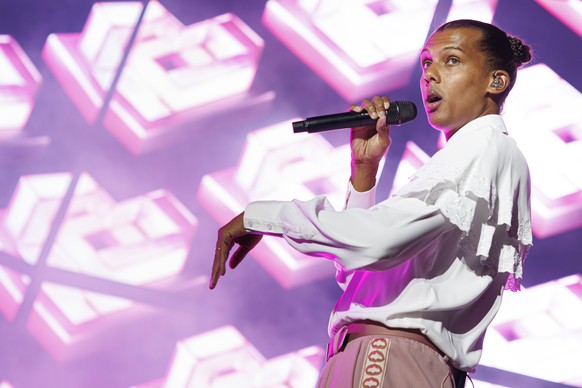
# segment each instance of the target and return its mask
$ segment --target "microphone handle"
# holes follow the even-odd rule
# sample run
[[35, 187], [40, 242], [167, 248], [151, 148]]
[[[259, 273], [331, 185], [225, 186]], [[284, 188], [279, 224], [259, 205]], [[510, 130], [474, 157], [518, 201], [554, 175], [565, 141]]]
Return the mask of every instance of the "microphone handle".
[[[319, 116], [308, 118], [302, 121], [292, 122], [294, 133], [306, 132], [311, 133], [346, 128], [375, 125], [377, 119], [372, 119], [369, 115], [367, 111], [357, 112], [349, 112]], [[398, 103], [392, 103], [387, 111], [386, 109], [387, 124], [401, 124], [400, 111]]]

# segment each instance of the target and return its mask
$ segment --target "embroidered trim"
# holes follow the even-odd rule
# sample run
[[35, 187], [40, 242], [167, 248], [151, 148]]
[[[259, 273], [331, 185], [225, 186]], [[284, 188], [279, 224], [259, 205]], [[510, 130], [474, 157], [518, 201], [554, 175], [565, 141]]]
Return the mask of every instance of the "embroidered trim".
[[369, 342], [366, 353], [366, 357], [362, 373], [361, 381], [358, 387], [365, 388], [373, 388], [382, 387], [386, 370], [391, 342], [388, 338], [374, 338]]

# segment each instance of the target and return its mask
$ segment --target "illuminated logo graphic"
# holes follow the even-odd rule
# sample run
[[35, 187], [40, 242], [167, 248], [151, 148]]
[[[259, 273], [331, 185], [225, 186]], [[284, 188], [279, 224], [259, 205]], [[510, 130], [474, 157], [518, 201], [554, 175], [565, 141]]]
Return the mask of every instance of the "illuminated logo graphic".
[[[145, 195], [117, 202], [88, 175], [82, 174], [76, 183], [58, 231], [46, 257], [47, 268], [60, 270], [65, 276], [82, 275], [87, 279], [105, 279], [111, 285], [121, 284], [169, 291], [173, 285], [172, 280], [180, 273], [188, 255], [190, 242], [197, 223], [193, 215], [171, 194], [161, 189]], [[144, 314], [145, 308], [128, 299], [49, 282], [43, 282], [27, 321], [27, 327], [43, 346], [57, 359], [67, 359], [89, 351], [99, 344], [99, 336], [113, 325]], [[21, 178], [8, 206], [1, 214], [0, 238], [3, 252], [20, 258], [32, 266], [36, 265], [67, 193], [73, 183], [71, 174], [55, 174], [26, 176]], [[14, 318], [14, 311], [22, 300], [26, 285], [21, 276], [2, 270], [0, 286], [3, 313], [9, 318]]]
[[[204, 176], [198, 194], [199, 201], [220, 224], [225, 223], [242, 211], [249, 202], [257, 200], [308, 200], [318, 195], [326, 195], [337, 210], [342, 209], [350, 171], [350, 150], [348, 145], [335, 148], [318, 134], [293, 134], [291, 120], [249, 133], [247, 142], [238, 166]], [[326, 260], [311, 258], [290, 248], [284, 240], [279, 238], [265, 238], [251, 253], [259, 262], [282, 286], [287, 288], [309, 283], [333, 275], [335, 269], [332, 263]]]
[[[234, 14], [226, 14], [188, 26], [184, 25], [156, 1], [149, 1], [133, 45], [129, 48], [130, 39], [143, 11], [143, 4], [139, 2], [96, 3], [81, 34], [52, 34], [48, 37], [43, 54], [45, 61], [88, 122], [94, 124], [110, 92], [111, 100], [104, 116], [104, 126], [132, 153], [145, 152], [179, 140], [191, 132], [199, 120], [207, 119], [215, 113], [227, 110], [231, 113], [270, 101], [274, 96], [272, 92], [257, 96], [250, 96], [248, 92], [254, 79], [263, 45], [262, 39]], [[122, 72], [114, 91], [109, 91], [117, 73]], [[121, 71], [123, 57], [129, 49], [130, 53]]]
[[[532, 180], [532, 211], [533, 231], [536, 236], [542, 238], [568, 231], [582, 226], [582, 150], [582, 94], [543, 63], [521, 70], [518, 75], [516, 85], [508, 97], [504, 110], [504, 118], [512, 136], [517, 142], [529, 164]], [[543, 94], [534, 99], [530, 97], [539, 90], [544, 90]]]
[[136, 388], [145, 388], [154, 386], [178, 388], [197, 387], [217, 388], [222, 387], [281, 387], [298, 388], [311, 387], [315, 385], [323, 358], [323, 350], [318, 347], [310, 347], [268, 360], [232, 326], [226, 326], [209, 332], [188, 338], [177, 343], [167, 375], [161, 380], [136, 386]]
[[536, 2], [542, 6], [564, 24], [581, 37], [582, 37], [582, 4], [578, 1], [574, 0], [566, 1], [536, 0]]
[[17, 134], [26, 126], [35, 103], [35, 98], [42, 79], [41, 75], [17, 42], [10, 35], [0, 35], [0, 141], [4, 138], [12, 136]]
[[[376, 0], [339, 1], [335, 0], [269, 0], [263, 15], [263, 22], [288, 48], [345, 99], [349, 101], [357, 100], [409, 85], [414, 68], [418, 65], [418, 54], [426, 39], [437, 2], [436, 0], [412, 0], [408, 1]], [[497, 1], [464, 1], [453, 1], [450, 17], [470, 17], [485, 21], [491, 21]]]
[[546, 380], [573, 386], [580, 386], [582, 375], [580, 364], [582, 357], [582, 294], [582, 276], [574, 275], [562, 279], [535, 286], [518, 293], [505, 293], [501, 309], [495, 318], [486, 335], [481, 364]]

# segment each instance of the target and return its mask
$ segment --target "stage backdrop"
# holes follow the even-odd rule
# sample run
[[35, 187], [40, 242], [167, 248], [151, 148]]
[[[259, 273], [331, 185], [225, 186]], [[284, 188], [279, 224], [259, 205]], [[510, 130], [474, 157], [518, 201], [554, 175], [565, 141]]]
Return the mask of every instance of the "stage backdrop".
[[[207, 289], [218, 227], [240, 212], [250, 200], [306, 198], [325, 194], [339, 209], [349, 176], [348, 130], [293, 135], [291, 122], [307, 117], [345, 111], [350, 104], [378, 94], [415, 102], [420, 108], [418, 53], [428, 35], [445, 20], [469, 18], [492, 22], [529, 43], [535, 52], [533, 62], [519, 72], [517, 83], [503, 110], [509, 129], [531, 166], [534, 246], [525, 264], [524, 291], [508, 295], [487, 336], [482, 361], [473, 377], [476, 387], [582, 387], [582, 82], [582, 1], [530, 0], [226, 0], [94, 1], [85, 0], [0, 0], [0, 388], [53, 387], [65, 388], [152, 387], [312, 387], [322, 364], [329, 313], [340, 293], [331, 262], [297, 254], [275, 237], [266, 238], [239, 268], [222, 279], [214, 292]], [[421, 110], [416, 121], [392, 129], [393, 144], [379, 174], [379, 195], [386, 198], [443, 144]]]

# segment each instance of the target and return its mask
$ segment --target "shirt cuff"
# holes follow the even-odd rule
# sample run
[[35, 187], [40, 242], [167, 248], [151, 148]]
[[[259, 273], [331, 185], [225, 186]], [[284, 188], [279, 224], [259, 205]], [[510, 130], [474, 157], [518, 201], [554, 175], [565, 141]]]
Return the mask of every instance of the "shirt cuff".
[[275, 234], [279, 235], [284, 233], [283, 223], [278, 220], [285, 202], [281, 201], [256, 201], [248, 204], [244, 212], [244, 227], [249, 231], [257, 232], [265, 234]]
[[355, 189], [349, 180], [346, 196], [345, 209], [358, 208], [367, 209], [375, 205], [376, 184], [369, 190], [364, 192], [360, 192]]

